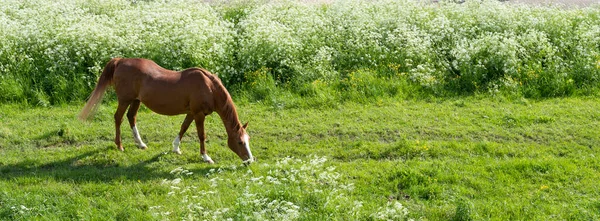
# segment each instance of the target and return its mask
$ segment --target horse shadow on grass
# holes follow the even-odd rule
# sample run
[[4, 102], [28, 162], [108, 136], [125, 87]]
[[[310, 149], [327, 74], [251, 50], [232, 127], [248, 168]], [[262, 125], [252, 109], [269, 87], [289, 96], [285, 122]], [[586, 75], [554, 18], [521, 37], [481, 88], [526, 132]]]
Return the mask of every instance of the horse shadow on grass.
[[[166, 166], [165, 163], [161, 163], [167, 154], [161, 152], [148, 159], [143, 160], [137, 163], [125, 166], [119, 164], [112, 159], [113, 162], [99, 161], [86, 161], [86, 159], [100, 155], [113, 150], [99, 149], [86, 152], [76, 156], [45, 163], [40, 163], [33, 160], [26, 160], [18, 162], [14, 164], [4, 164], [0, 161], [0, 179], [9, 181], [14, 180], [19, 180], [19, 178], [50, 179], [61, 181], [78, 183], [99, 182], [140, 181], [171, 179], [174, 175], [160, 167], [161, 165]], [[208, 165], [201, 168], [185, 169], [196, 174], [207, 174], [212, 169], [217, 169], [220, 167], [213, 165]], [[175, 168], [178, 166], [166, 163], [171, 167]]]

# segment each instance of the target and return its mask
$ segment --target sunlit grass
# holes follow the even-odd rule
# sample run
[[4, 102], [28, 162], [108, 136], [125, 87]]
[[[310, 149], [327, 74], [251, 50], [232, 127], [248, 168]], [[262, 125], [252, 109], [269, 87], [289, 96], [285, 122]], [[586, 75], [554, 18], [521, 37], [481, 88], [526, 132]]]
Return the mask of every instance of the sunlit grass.
[[123, 126], [124, 152], [117, 151], [113, 143], [114, 129], [112, 119], [115, 103], [104, 104], [91, 122], [83, 123], [75, 119], [81, 105], [67, 105], [48, 108], [27, 108], [15, 105], [0, 106], [0, 218], [21, 220], [42, 219], [131, 219], [178, 220], [183, 219], [288, 220], [374, 220], [385, 217], [395, 220], [406, 218], [435, 220], [506, 219], [544, 220], [549, 219], [592, 220], [600, 218], [597, 185], [599, 170], [597, 129], [600, 123], [598, 100], [593, 98], [572, 98], [538, 101], [484, 97], [450, 99], [412, 100], [383, 99], [369, 104], [348, 102], [329, 108], [312, 109], [302, 105], [291, 107], [284, 105], [248, 103], [236, 97], [241, 120], [250, 122], [251, 148], [259, 161], [247, 167], [243, 166], [240, 159], [226, 147], [225, 134], [222, 124], [216, 115], [207, 118], [208, 152], [215, 161], [214, 165], [203, 163], [198, 152], [199, 146], [193, 125], [182, 141], [183, 155], [170, 154], [171, 141], [184, 117], [160, 116], [142, 108], [138, 118], [138, 128], [149, 150], [137, 150], [127, 126]]

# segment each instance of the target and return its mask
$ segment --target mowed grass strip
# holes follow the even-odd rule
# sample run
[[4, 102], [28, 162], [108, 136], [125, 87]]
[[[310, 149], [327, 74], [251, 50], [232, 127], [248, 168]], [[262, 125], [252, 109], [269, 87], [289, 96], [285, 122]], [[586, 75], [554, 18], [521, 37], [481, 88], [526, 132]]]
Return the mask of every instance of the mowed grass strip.
[[75, 104], [45, 108], [33, 108], [5, 104], [0, 107], [0, 218], [5, 219], [24, 220], [37, 219], [188, 219], [195, 217], [201, 219], [297, 219], [302, 220], [329, 219], [374, 219], [378, 218], [440, 220], [492, 219], [497, 220], [600, 220], [600, 159], [600, 138], [597, 131], [600, 126], [600, 101], [596, 98], [562, 98], [536, 101], [521, 99], [476, 97], [423, 100], [402, 100], [382, 99], [369, 104], [342, 103], [334, 107], [304, 108], [287, 108], [239, 101], [238, 108], [242, 122], [248, 121], [252, 150], [259, 162], [247, 167], [241, 166], [241, 161], [227, 148], [225, 131], [216, 113], [207, 118], [208, 153], [217, 163], [213, 165], [203, 163], [199, 155], [198, 139], [193, 124], [182, 141], [183, 156], [170, 153], [172, 141], [184, 116], [170, 117], [157, 115], [143, 107], [138, 116], [138, 126], [143, 139], [148, 144], [149, 150], [137, 150], [127, 123], [122, 125], [125, 152], [118, 152], [114, 146], [113, 103], [103, 104], [91, 122], [78, 122], [75, 117], [82, 105]]

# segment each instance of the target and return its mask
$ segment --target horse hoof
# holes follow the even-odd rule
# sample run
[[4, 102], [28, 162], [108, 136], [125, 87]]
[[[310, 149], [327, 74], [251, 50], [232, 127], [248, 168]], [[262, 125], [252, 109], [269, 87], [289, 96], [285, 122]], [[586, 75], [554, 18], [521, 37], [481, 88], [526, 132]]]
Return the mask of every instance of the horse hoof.
[[179, 150], [173, 150], [172, 152], [177, 154], [180, 155], [183, 153]]
[[122, 152], [124, 152], [124, 148], [122, 147], [118, 147], [118, 150]]
[[214, 161], [206, 154], [202, 154], [202, 159], [205, 160], [203, 161], [208, 163], [210, 164], [214, 164]]
[[139, 148], [139, 149], [144, 150], [148, 149], [147, 148], [147, 146], [142, 146], [140, 147]]

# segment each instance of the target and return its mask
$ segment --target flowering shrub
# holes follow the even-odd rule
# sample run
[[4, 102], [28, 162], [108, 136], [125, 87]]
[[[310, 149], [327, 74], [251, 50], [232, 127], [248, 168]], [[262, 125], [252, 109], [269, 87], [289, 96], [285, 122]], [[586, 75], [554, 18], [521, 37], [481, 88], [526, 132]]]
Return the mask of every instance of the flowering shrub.
[[[195, 1], [175, 1], [163, 2], [157, 1], [138, 3], [124, 0], [104, 1], [71, 0], [57, 1], [17, 1], [9, 0], [0, 5], [0, 48], [0, 66], [2, 89], [10, 92], [8, 96], [2, 95], [3, 100], [28, 100], [40, 103], [55, 103], [86, 98], [95, 85], [101, 70], [111, 57], [142, 57], [152, 59], [166, 68], [179, 69], [195, 66], [201, 66], [219, 74], [226, 80], [231, 78], [225, 74], [233, 72], [231, 50], [233, 38], [232, 24], [222, 20], [214, 10], [207, 4]], [[14, 83], [20, 84], [22, 90], [5, 86]]]
[[312, 5], [289, 1], [284, 1], [262, 5], [251, 12], [247, 17], [240, 21], [240, 42], [239, 55], [242, 59], [239, 67], [241, 72], [251, 72], [266, 67], [271, 69], [274, 78], [280, 82], [288, 82], [294, 80], [313, 80], [320, 77], [325, 77], [332, 73], [331, 67], [327, 64], [330, 60], [332, 51], [325, 44], [330, 27], [324, 19], [322, 10]]
[[[337, 81], [346, 79], [346, 73], [361, 69], [370, 69], [379, 75], [390, 75], [394, 72], [404, 73], [404, 77], [425, 88], [442, 89], [457, 93], [512, 91], [534, 97], [570, 95], [576, 88], [597, 87], [600, 70], [595, 65], [599, 59], [598, 34], [598, 7], [568, 10], [556, 7], [537, 7], [522, 5], [510, 5], [495, 1], [470, 1], [464, 4], [445, 3], [437, 4], [423, 4], [412, 1], [359, 1], [347, 0], [324, 5], [309, 3], [289, 2], [266, 4], [251, 12], [240, 22], [242, 57], [248, 58], [240, 68], [242, 72], [254, 71], [263, 67], [270, 68], [276, 79], [281, 82], [293, 81], [310, 82], [316, 78]], [[395, 70], [390, 72], [387, 67], [395, 65]]]
[[48, 1], [36, 0], [28, 1], [6, 0], [0, 8], [0, 101], [24, 101], [43, 105], [87, 98], [103, 66], [112, 57], [142, 57], [152, 59], [166, 68], [177, 70], [198, 65], [218, 74], [227, 86], [245, 84], [249, 73], [267, 70], [277, 85], [296, 85], [288, 88], [297, 89], [313, 81], [337, 82], [346, 78], [347, 74], [360, 69], [369, 70], [378, 76], [403, 78], [422, 88], [459, 93], [510, 91], [532, 97], [560, 96], [597, 89], [600, 78], [600, 6], [575, 9], [508, 4], [497, 1], [468, 1], [462, 5], [449, 2], [434, 4], [412, 1], [380, 0], [376, 1], [346, 0], [318, 3], [311, 1], [272, 1], [250, 0], [205, 2], [193, 0], [151, 1], [132, 1], [122, 0], [100, 1], [76, 0]]

